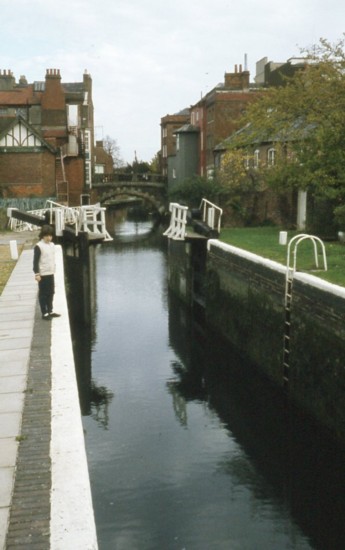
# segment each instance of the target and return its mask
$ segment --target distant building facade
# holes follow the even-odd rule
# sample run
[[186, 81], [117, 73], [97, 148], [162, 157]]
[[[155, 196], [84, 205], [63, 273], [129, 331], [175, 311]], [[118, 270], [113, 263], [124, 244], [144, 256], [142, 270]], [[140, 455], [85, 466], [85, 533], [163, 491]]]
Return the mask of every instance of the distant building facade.
[[[170, 148], [168, 177], [168, 184], [170, 188], [174, 185], [181, 182], [185, 179], [194, 176], [203, 176], [212, 177], [214, 172], [214, 148], [233, 132], [238, 129], [238, 121], [249, 103], [257, 98], [261, 88], [255, 87], [249, 83], [250, 73], [246, 70], [242, 70], [242, 65], [235, 66], [233, 73], [225, 73], [224, 82], [219, 84], [215, 87], [189, 109], [188, 121], [176, 128], [172, 128], [172, 134], [175, 139], [174, 146]], [[165, 146], [162, 138], [162, 148]], [[176, 144], [179, 139], [179, 145]]]
[[87, 192], [91, 187], [94, 170], [94, 117], [92, 97], [92, 78], [86, 71], [81, 82], [62, 83], [59, 69], [47, 69], [44, 81], [35, 81], [30, 85], [23, 75], [17, 83], [11, 71], [0, 71], [0, 198], [53, 197], [59, 201], [75, 205], [79, 204], [81, 194]]
[[168, 188], [170, 189], [177, 183], [179, 183], [192, 176], [198, 174], [199, 166], [199, 137], [200, 133], [199, 128], [190, 124], [186, 124], [175, 131], [176, 143], [176, 154], [168, 157]]
[[168, 176], [168, 158], [176, 154], [176, 138], [175, 131], [185, 124], [190, 122], [190, 108], [186, 108], [175, 114], [171, 115], [168, 114], [161, 118], [161, 149], [159, 157], [161, 165], [160, 169], [163, 176]]
[[103, 142], [104, 141], [100, 140], [96, 142], [94, 149], [94, 172], [98, 180], [99, 179], [102, 178], [102, 174], [104, 178], [106, 174], [112, 174], [114, 170], [114, 162], [111, 154], [105, 151]]
[[256, 70], [255, 83], [264, 87], [279, 86], [286, 84], [287, 79], [293, 77], [297, 71], [305, 68], [308, 64], [312, 63], [312, 60], [304, 57], [293, 57], [284, 62], [278, 62], [268, 61], [268, 57], [264, 57], [256, 63]]
[[250, 77], [249, 71], [243, 70], [241, 65], [235, 65], [235, 69], [233, 73], [225, 73], [224, 78], [224, 82], [219, 84], [207, 94], [191, 108], [191, 123], [199, 127], [200, 131], [199, 144], [199, 176], [205, 176], [212, 177], [214, 170], [214, 149], [219, 143], [236, 130], [238, 129], [238, 121], [245, 111], [248, 104], [258, 97], [258, 89], [251, 86], [249, 81]]

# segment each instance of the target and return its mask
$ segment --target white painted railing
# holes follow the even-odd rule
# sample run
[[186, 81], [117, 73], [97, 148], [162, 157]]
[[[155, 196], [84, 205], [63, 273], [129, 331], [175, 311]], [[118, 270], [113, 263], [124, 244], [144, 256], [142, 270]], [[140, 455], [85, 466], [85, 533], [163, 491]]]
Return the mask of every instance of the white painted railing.
[[[324, 269], [327, 272], [327, 262], [325, 248], [324, 244], [320, 238], [312, 235], [306, 234], [300, 234], [295, 236], [290, 240], [288, 244], [287, 255], [287, 275], [289, 270], [295, 272], [296, 270], [298, 245], [305, 240], [311, 240], [313, 245], [314, 251], [315, 264], [317, 268], [319, 267], [318, 256], [318, 252], [317, 250], [318, 244], [320, 245], [323, 259]], [[295, 245], [293, 251], [293, 266], [290, 265], [291, 246], [294, 242]]]
[[212, 229], [217, 229], [218, 233], [220, 233], [221, 225], [221, 219], [223, 211], [222, 209], [209, 201], [207, 199], [203, 198], [200, 205], [200, 209], [202, 213], [202, 220]]
[[106, 208], [102, 207], [99, 205], [87, 205], [83, 206], [77, 207], [78, 215], [78, 230], [88, 232], [95, 234], [106, 235], [105, 240], [113, 240], [106, 229], [105, 212]]
[[[74, 228], [76, 235], [80, 232], [86, 232], [102, 236], [105, 241], [113, 240], [106, 228], [105, 214], [106, 208], [102, 207], [98, 204], [76, 207], [70, 207], [48, 200], [44, 209], [27, 212], [30, 214], [34, 214], [43, 218], [47, 215], [47, 223], [51, 224], [55, 224], [55, 233], [58, 237], [63, 235], [63, 230], [68, 226]], [[39, 227], [31, 223], [21, 221], [11, 216], [11, 211], [16, 209], [9, 209], [8, 213], [9, 219], [9, 226], [11, 230], [18, 231], [31, 230], [39, 229]]]
[[170, 203], [169, 208], [171, 215], [170, 224], [168, 229], [162, 234], [174, 240], [184, 240], [186, 235], [187, 214], [188, 208], [187, 206], [183, 206], [177, 203]]
[[[12, 211], [18, 210], [17, 208], [13, 208], [9, 207], [7, 210], [7, 217], [9, 218], [8, 225], [10, 230], [19, 232], [24, 231], [33, 231], [40, 228], [34, 224], [19, 220], [12, 216]], [[33, 210], [28, 213], [36, 215], [40, 217], [44, 217], [45, 210], [40, 209], [36, 210]]]
[[[305, 240], [311, 240], [313, 246], [315, 263], [316, 268], [320, 267], [319, 266], [318, 253], [318, 245], [320, 245], [323, 261], [324, 270], [327, 271], [327, 262], [325, 248], [324, 244], [320, 238], [312, 235], [306, 234], [299, 234], [290, 239], [287, 250], [286, 276], [285, 287], [285, 306], [291, 304], [292, 296], [292, 287], [294, 275], [296, 271], [297, 263], [297, 255], [298, 247], [301, 242]], [[294, 243], [293, 254], [293, 262], [291, 266], [291, 247]]]
[[[316, 267], [319, 268], [318, 253], [318, 244], [320, 245], [323, 258], [324, 270], [327, 271], [327, 264], [325, 246], [320, 238], [312, 235], [304, 234], [300, 234], [295, 236], [289, 241], [287, 251], [286, 275], [285, 282], [285, 316], [284, 333], [283, 356], [283, 383], [285, 388], [288, 388], [290, 375], [290, 348], [291, 326], [291, 319], [292, 309], [291, 309], [293, 294], [293, 284], [297, 263], [297, 251], [300, 243], [305, 240], [311, 240], [313, 245], [315, 262]], [[293, 263], [291, 266], [291, 247], [294, 243], [293, 254]], [[285, 234], [283, 240], [285, 240]]]
[[[186, 231], [188, 207], [180, 205], [179, 203], [170, 203], [169, 208], [171, 215], [170, 224], [167, 230], [162, 234], [170, 238], [176, 240], [184, 240], [187, 234]], [[220, 233], [221, 223], [222, 209], [204, 198], [201, 201], [200, 209], [202, 216], [202, 221], [208, 225], [212, 229], [217, 229], [218, 233]]]

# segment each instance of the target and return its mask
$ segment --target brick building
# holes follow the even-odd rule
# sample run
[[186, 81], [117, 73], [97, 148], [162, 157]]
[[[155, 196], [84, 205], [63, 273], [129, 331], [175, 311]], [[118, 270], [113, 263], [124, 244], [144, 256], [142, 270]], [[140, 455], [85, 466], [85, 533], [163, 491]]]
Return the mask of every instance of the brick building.
[[31, 84], [22, 76], [17, 83], [11, 71], [0, 71], [0, 198], [4, 199], [37, 197], [44, 198], [52, 197], [58, 201], [75, 205], [80, 204], [80, 195], [90, 189], [92, 180], [94, 131], [92, 93], [92, 80], [88, 72], [84, 73], [82, 82], [62, 83], [59, 69], [47, 69], [44, 81], [36, 81]]
[[98, 174], [98, 178], [102, 178], [104, 175], [113, 173], [114, 169], [114, 161], [112, 155], [105, 150], [104, 147], [103, 140], [96, 141], [94, 149], [94, 160], [95, 162], [94, 171], [97, 176]]
[[[168, 116], [161, 119], [162, 133], [162, 150], [168, 166], [168, 183], [170, 188], [184, 179], [195, 175], [212, 177], [214, 170], [214, 148], [238, 128], [238, 122], [249, 102], [256, 99], [261, 88], [250, 84], [249, 79], [251, 74], [246, 70], [242, 70], [242, 65], [236, 66], [233, 73], [225, 73], [224, 82], [219, 84], [197, 102], [188, 109], [189, 115], [186, 114], [187, 119], [176, 128], [178, 120], [174, 120], [170, 125], [172, 147], [168, 148], [164, 140], [163, 127], [163, 122]], [[189, 159], [188, 163], [180, 161], [180, 157], [188, 158], [183, 146], [187, 147]], [[195, 159], [190, 159], [191, 151], [194, 151]], [[195, 151], [196, 132], [197, 134], [198, 146]], [[176, 148], [176, 138], [181, 142]], [[185, 168], [179, 171], [180, 166]], [[191, 169], [188, 174], [188, 166]]]
[[250, 74], [248, 70], [242, 70], [242, 65], [235, 65], [235, 69], [233, 73], [225, 73], [224, 78], [224, 82], [219, 84], [207, 94], [191, 108], [191, 123], [200, 128], [199, 151], [199, 175], [212, 177], [214, 170], [214, 148], [223, 140], [238, 129], [238, 121], [245, 111], [247, 104], [258, 97], [258, 88], [254, 88], [249, 84]]
[[160, 157], [161, 161], [161, 172], [164, 176], [168, 176], [168, 157], [172, 156], [176, 154], [176, 138], [175, 131], [184, 125], [190, 122], [190, 109], [187, 108], [175, 114], [171, 115], [168, 114], [161, 118], [161, 153]]

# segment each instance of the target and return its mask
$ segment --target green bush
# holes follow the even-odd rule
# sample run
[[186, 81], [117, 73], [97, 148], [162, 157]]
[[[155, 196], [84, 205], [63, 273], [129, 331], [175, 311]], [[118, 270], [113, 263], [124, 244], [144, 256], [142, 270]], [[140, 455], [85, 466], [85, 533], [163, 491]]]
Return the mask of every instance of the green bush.
[[185, 204], [192, 208], [199, 208], [202, 199], [205, 198], [212, 202], [219, 203], [219, 199], [222, 192], [222, 188], [217, 181], [208, 179], [207, 178], [195, 176], [186, 180], [180, 184], [176, 185], [169, 193], [169, 200], [172, 202], [178, 202], [182, 204]]

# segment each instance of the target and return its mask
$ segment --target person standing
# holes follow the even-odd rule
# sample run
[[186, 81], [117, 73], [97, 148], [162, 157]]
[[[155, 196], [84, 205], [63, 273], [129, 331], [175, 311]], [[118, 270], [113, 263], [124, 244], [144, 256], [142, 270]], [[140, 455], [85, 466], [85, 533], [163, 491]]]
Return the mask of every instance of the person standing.
[[35, 245], [34, 249], [33, 270], [35, 274], [35, 279], [38, 283], [39, 290], [38, 297], [43, 320], [50, 320], [54, 317], [60, 317], [60, 315], [53, 312], [53, 300], [55, 289], [55, 282], [54, 278], [55, 268], [55, 246], [52, 241], [53, 235], [53, 228], [49, 225], [43, 225], [39, 235], [40, 241]]

